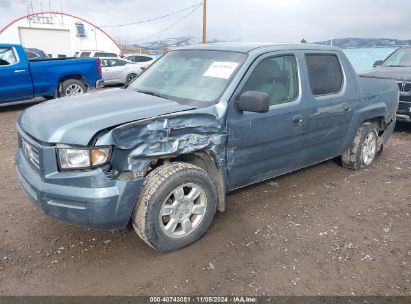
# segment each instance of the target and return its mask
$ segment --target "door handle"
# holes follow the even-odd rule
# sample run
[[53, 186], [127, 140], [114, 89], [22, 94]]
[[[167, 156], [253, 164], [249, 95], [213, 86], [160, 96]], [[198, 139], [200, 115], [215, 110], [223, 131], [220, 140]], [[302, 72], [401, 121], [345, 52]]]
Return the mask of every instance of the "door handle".
[[301, 115], [295, 115], [297, 116], [293, 116], [293, 124], [297, 126], [301, 126], [303, 122], [303, 116]]
[[348, 105], [346, 105], [345, 104], [344, 109], [346, 112], [349, 112], [353, 109]]
[[26, 70], [24, 69], [18, 69], [13, 72], [17, 73], [26, 72]]

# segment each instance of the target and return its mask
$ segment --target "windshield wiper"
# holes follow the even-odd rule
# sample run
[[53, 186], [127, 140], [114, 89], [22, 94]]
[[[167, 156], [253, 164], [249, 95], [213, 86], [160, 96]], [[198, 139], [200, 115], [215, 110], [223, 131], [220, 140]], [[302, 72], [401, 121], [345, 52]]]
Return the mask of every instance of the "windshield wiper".
[[161, 94], [155, 92], [142, 90], [136, 90], [137, 92], [153, 96], [162, 98], [167, 99], [168, 99], [168, 98]]
[[410, 66], [404, 65], [386, 65], [389, 67], [408, 67]]

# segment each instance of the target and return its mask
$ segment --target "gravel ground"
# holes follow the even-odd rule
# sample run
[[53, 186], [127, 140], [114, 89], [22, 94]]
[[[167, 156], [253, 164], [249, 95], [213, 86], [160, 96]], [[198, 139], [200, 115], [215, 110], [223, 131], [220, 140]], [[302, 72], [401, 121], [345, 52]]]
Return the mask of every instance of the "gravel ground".
[[18, 115], [28, 105], [19, 105], [0, 108], [0, 140], [1, 144], [0, 177], [0, 295], [189, 295], [202, 294], [225, 295], [235, 294], [258, 295], [270, 294], [283, 295], [411, 295], [410, 273], [411, 255], [411, 126], [403, 125], [398, 128], [384, 152], [371, 168], [359, 172], [341, 168], [334, 160], [237, 191], [229, 195], [227, 212], [217, 216], [210, 230], [200, 241], [182, 250], [165, 254], [155, 253], [130, 230], [115, 232], [96, 231], [61, 223], [47, 217], [32, 204], [18, 183], [14, 167], [14, 156], [16, 148], [16, 135], [15, 122]]

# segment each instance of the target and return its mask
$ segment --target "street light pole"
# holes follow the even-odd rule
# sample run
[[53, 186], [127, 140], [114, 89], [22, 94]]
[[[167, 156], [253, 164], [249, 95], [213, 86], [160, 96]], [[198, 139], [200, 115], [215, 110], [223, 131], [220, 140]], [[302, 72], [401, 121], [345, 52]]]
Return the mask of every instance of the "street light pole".
[[204, 45], [207, 41], [206, 34], [206, 12], [207, 0], [203, 0], [203, 29], [202, 38], [202, 42]]

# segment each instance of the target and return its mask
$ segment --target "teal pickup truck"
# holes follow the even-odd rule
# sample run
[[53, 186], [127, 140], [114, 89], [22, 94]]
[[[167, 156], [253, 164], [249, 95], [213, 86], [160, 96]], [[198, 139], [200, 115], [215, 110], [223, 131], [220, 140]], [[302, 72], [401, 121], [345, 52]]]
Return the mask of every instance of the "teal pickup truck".
[[43, 97], [47, 99], [58, 97], [78, 95], [86, 92], [88, 88], [99, 86], [102, 84], [101, 75], [100, 60], [96, 58], [77, 59], [65, 58], [28, 60], [24, 49], [21, 45], [9, 44], [0, 44], [0, 103], [7, 103], [11, 102], [31, 99], [37, 97]]
[[395, 80], [359, 77], [342, 51], [336, 48], [311, 45], [217, 43], [172, 50], [156, 61], [126, 87], [45, 102], [27, 109], [21, 114], [17, 122], [19, 148], [16, 159], [17, 172], [22, 185], [30, 197], [47, 215], [70, 223], [111, 230], [124, 228], [131, 224], [144, 242], [159, 251], [169, 251], [187, 246], [201, 237], [212, 223], [216, 210], [223, 212], [226, 207], [226, 194], [236, 189], [337, 157], [344, 167], [356, 170], [370, 167], [394, 130], [399, 92]]

